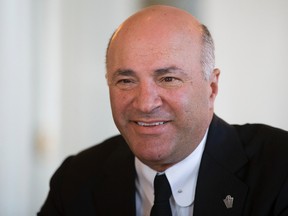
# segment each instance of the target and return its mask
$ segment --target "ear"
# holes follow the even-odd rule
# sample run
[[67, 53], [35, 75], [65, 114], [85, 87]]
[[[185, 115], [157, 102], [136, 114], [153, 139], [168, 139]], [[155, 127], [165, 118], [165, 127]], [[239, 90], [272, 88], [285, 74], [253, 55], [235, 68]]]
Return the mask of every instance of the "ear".
[[211, 74], [210, 79], [210, 90], [211, 88], [210, 97], [210, 101], [212, 106], [212, 108], [216, 97], [218, 93], [218, 83], [220, 74], [220, 70], [217, 68], [215, 68]]

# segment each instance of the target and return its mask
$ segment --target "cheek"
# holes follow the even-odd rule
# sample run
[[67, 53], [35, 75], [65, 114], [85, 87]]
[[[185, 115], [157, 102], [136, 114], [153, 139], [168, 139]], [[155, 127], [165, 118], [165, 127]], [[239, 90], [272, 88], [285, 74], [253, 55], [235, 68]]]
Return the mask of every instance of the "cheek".
[[110, 101], [112, 112], [115, 118], [116, 117], [117, 117], [124, 114], [125, 110], [126, 110], [129, 103], [129, 94], [125, 93], [122, 93], [116, 90], [110, 90]]
[[110, 91], [110, 103], [113, 115], [115, 116], [115, 112], [116, 114], [119, 109], [120, 106], [121, 108], [121, 100], [119, 100], [119, 97], [115, 91], [111, 90]]
[[210, 106], [210, 99], [206, 90], [207, 89], [194, 88], [193, 89], [189, 89], [178, 94], [173, 97], [176, 98], [175, 103], [174, 101], [175, 108], [173, 109], [177, 109], [179, 115], [183, 116], [187, 118], [191, 118], [193, 116], [198, 117], [196, 116], [201, 115], [207, 113]]

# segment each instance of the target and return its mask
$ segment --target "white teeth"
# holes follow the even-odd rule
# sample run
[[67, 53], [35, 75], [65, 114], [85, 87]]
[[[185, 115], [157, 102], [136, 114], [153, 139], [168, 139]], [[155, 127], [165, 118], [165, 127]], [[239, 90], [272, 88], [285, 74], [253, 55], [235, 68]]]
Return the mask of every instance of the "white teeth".
[[165, 123], [163, 122], [155, 122], [151, 123], [137, 122], [138, 125], [146, 127], [157, 126], [162, 125]]

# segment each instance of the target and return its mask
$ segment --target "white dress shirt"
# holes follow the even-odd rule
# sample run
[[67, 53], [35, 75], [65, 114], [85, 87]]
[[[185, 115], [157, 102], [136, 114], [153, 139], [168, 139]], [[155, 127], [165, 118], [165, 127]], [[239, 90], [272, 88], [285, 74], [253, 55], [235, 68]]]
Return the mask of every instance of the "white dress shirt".
[[[173, 216], [189, 216], [193, 215], [194, 200], [196, 185], [197, 178], [201, 160], [205, 145], [207, 137], [208, 130], [207, 129], [205, 136], [195, 150], [188, 156], [183, 160], [169, 168], [165, 172], [166, 175], [171, 187], [172, 195], [170, 199], [170, 203]], [[137, 174], [136, 183], [136, 216], [149, 216], [154, 200], [154, 191], [153, 184], [154, 178], [157, 172], [141, 162], [138, 158], [135, 157], [135, 165]]]

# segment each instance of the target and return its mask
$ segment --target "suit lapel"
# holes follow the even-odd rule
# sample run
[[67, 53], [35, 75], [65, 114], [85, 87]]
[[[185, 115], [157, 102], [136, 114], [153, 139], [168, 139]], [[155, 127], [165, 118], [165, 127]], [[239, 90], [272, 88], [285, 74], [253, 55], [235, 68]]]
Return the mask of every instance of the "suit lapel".
[[[241, 172], [241, 168], [247, 163], [247, 159], [242, 148], [238, 136], [233, 127], [223, 121], [216, 116], [215, 115], [209, 129], [208, 136], [204, 152], [202, 158], [197, 183], [194, 206], [194, 216], [227, 215], [232, 215], [234, 216], [241, 215], [244, 208], [245, 199], [249, 188], [237, 177], [237, 173]], [[232, 208], [227, 208], [223, 199], [230, 195], [233, 199], [233, 204]]]

